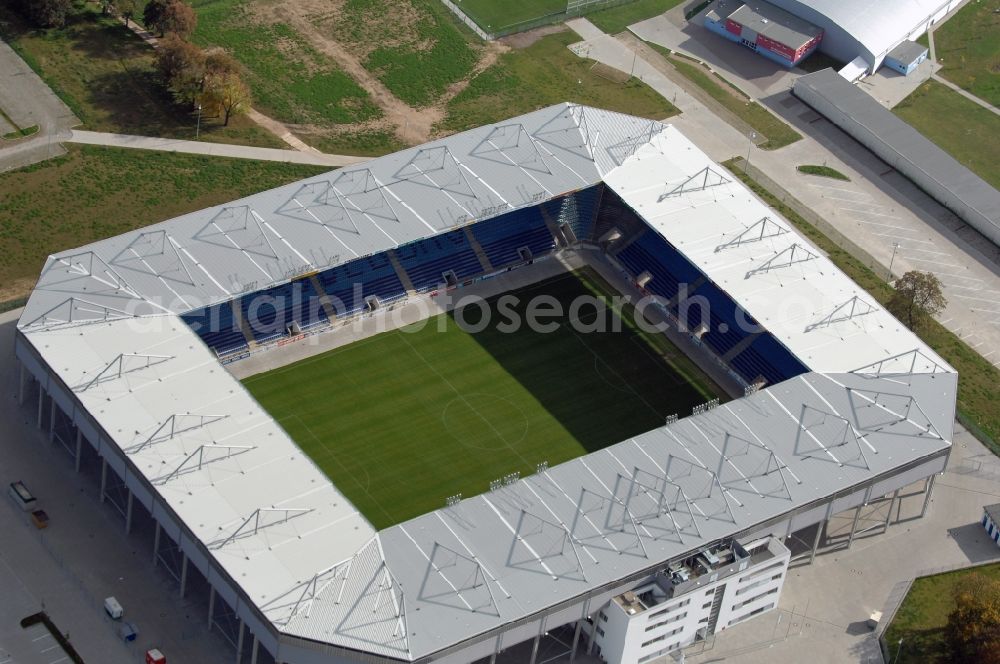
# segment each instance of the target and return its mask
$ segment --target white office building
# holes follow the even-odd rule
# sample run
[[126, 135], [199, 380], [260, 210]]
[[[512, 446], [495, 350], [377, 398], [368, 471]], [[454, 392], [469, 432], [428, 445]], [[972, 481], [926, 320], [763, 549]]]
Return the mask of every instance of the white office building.
[[611, 602], [599, 611], [592, 627], [595, 652], [609, 664], [643, 664], [752, 617], [777, 607], [790, 558], [790, 551], [776, 538], [767, 537], [744, 543], [734, 542], [730, 545], [704, 549], [691, 557], [670, 567], [635, 589], [614, 597]]

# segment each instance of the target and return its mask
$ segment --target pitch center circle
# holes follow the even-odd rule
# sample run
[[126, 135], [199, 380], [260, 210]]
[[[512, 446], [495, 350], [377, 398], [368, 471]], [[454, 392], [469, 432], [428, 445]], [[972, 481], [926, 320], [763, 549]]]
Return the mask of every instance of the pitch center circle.
[[468, 393], [453, 399], [445, 405], [442, 415], [444, 425], [449, 434], [466, 447], [488, 451], [512, 447], [525, 439], [530, 425], [522, 409], [515, 403], [507, 398], [485, 393]]

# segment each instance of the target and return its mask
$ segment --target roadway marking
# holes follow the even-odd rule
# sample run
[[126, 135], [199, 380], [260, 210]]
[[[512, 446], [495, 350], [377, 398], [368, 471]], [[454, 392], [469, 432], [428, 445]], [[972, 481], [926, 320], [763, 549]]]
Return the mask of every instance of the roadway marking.
[[852, 193], [856, 193], [860, 195], [868, 196], [868, 194], [864, 192], [860, 192], [850, 188], [842, 187], [837, 187], [829, 185], [824, 185], [812, 183], [806, 183], [810, 186], [815, 188], [828, 189]]
[[962, 265], [929, 259], [921, 258], [910, 257], [906, 257], [906, 259], [912, 262], [927, 263], [937, 265], [941, 265], [949, 267], [962, 268], [966, 267]]
[[[986, 298], [964, 295], [958, 294], [954, 294], [954, 297], [965, 300], [973, 300], [986, 302], [991, 303], [996, 303], [996, 298]], [[1000, 311], [996, 312], [1000, 314]]]
[[944, 252], [925, 249], [909, 247], [905, 249], [908, 251], [915, 251], [925, 253], [937, 254], [942, 255], [949, 256], [953, 255], [949, 252]]
[[880, 226], [888, 228], [903, 230], [909, 232], [920, 232], [915, 229], [909, 227], [889, 224], [877, 222], [861, 220], [859, 218], [859, 223], [863, 223], [869, 225], [876, 226]]
[[978, 279], [978, 278], [955, 274], [945, 273], [942, 272], [935, 275], [939, 277], [945, 276], [943, 277], [948, 277], [964, 279], [975, 281], [981, 283], [985, 283], [982, 279]]
[[[892, 219], [903, 220], [899, 216], [866, 210], [861, 210], [840, 206], [839, 209], [858, 213], [862, 213], [869, 216], [882, 217]], [[870, 224], [875, 222], [866, 222]], [[917, 230], [915, 229], [907, 229], [910, 230]]]
[[[867, 235], [889, 238], [896, 240], [904, 240], [907, 244], [912, 243], [921, 243], [934, 245], [935, 243], [928, 241], [904, 237], [894, 234], [879, 233], [871, 231], [867, 231]], [[870, 222], [860, 222], [863, 223], [872, 223]], [[905, 249], [908, 247], [900, 247]]]
[[995, 293], [1000, 295], [1000, 291], [995, 289], [991, 289], [979, 287], [974, 287], [954, 285], [952, 288], [964, 290], [973, 290], [977, 292], [984, 293]]

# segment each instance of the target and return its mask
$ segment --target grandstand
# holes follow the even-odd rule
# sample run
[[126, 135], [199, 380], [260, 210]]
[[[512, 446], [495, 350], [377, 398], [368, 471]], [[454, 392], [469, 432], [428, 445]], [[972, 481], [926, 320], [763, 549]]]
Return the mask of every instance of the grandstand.
[[[233, 641], [239, 661], [312, 662], [492, 662], [497, 653], [526, 642], [531, 664], [546, 632], [567, 625], [573, 650], [598, 646], [608, 661], [645, 661], [774, 606], [776, 597], [724, 606], [722, 585], [708, 621], [647, 642], [638, 656], [595, 629], [598, 612], [641, 605], [665, 586], [678, 601], [692, 588], [682, 576], [734, 561], [787, 566], [789, 552], [775, 539], [802, 532], [920, 480], [927, 487], [948, 460], [953, 429], [957, 377], [953, 369], [673, 127], [616, 113], [563, 104], [49, 257], [19, 322], [15, 353], [22, 365], [21, 402], [37, 395], [38, 422], [65, 444], [79, 466], [99, 468], [101, 495], [120, 508], [127, 527], [140, 518], [155, 526], [154, 555], [182, 584], [195, 584], [209, 593], [209, 623]], [[479, 495], [461, 498], [406, 522], [377, 530], [220, 363], [238, 362], [359, 316], [377, 316], [389, 301], [420, 298], [515, 270], [531, 270], [566, 253], [614, 272], [683, 338], [684, 349], [744, 390], [734, 402], [701, 404], [652, 430], [522, 478], [508, 473]]]

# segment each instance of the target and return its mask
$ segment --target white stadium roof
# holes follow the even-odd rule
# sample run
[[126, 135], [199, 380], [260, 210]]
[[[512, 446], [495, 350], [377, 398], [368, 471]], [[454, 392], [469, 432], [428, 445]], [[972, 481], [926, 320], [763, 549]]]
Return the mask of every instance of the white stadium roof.
[[[64, 410], [76, 413], [74, 399], [191, 532], [264, 617], [283, 634], [403, 660], [420, 659], [470, 640], [769, 519], [948, 449], [952, 435], [957, 374], [774, 213], [671, 126], [606, 111], [564, 104], [152, 226], [50, 258], [18, 326], [24, 339], [64, 387], [51, 390]], [[376, 252], [603, 181], [792, 351], [813, 372], [378, 533], [227, 371], [176, 314], [360, 255]]]

